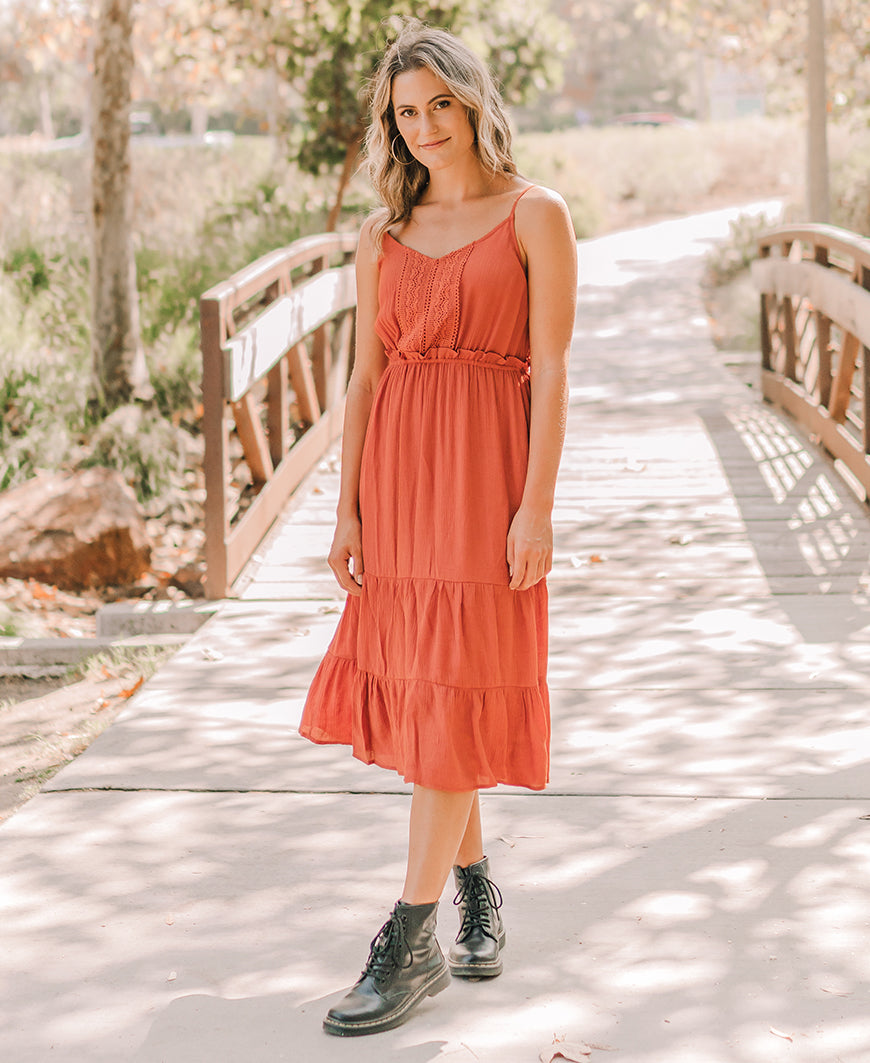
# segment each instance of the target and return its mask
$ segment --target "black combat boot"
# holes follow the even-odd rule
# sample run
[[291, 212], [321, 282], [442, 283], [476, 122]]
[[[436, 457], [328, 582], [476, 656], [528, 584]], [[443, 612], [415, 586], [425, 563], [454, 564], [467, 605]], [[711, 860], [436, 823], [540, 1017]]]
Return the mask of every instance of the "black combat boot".
[[459, 906], [461, 925], [456, 941], [449, 950], [448, 963], [453, 975], [470, 978], [496, 977], [504, 970], [499, 951], [505, 946], [506, 937], [499, 911], [503, 902], [497, 886], [490, 880], [488, 859], [484, 857], [479, 861], [466, 867], [453, 866], [457, 893], [453, 903]]
[[409, 1016], [414, 1007], [427, 996], [434, 995], [449, 986], [450, 973], [435, 936], [437, 902], [419, 905], [408, 905], [399, 900], [388, 920], [373, 940], [369, 957], [359, 980], [343, 999], [329, 1011], [323, 1023], [326, 1033], [342, 1036], [353, 1036], [377, 1033], [402, 1024]]

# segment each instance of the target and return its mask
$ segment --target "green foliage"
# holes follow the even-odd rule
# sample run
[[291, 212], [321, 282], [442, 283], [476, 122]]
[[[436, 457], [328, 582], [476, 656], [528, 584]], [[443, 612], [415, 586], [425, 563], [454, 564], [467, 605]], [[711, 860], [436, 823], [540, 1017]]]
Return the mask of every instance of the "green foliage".
[[[87, 229], [78, 206], [86, 184], [86, 159], [73, 152], [28, 156], [0, 156], [0, 194], [22, 206], [0, 231], [0, 491], [30, 478], [41, 468], [53, 469], [97, 462], [118, 467], [152, 509], [183, 474], [199, 415], [201, 366], [197, 300], [206, 289], [266, 252], [325, 226], [325, 193], [322, 183], [285, 165], [280, 172], [273, 170], [271, 143], [261, 138], [241, 139], [230, 150], [217, 152], [207, 147], [171, 149], [136, 144], [137, 258], [142, 333], [154, 395], [153, 406], [134, 431], [123, 417], [96, 425], [88, 419], [90, 357]], [[32, 210], [27, 191], [38, 190], [40, 211]]]
[[832, 219], [833, 223], [870, 238], [870, 128], [853, 123], [849, 126], [847, 151], [837, 151], [836, 139], [832, 146], [831, 193]]
[[752, 262], [758, 255], [758, 241], [761, 235], [770, 229], [770, 222], [762, 215], [741, 214], [736, 220], [729, 222], [729, 236], [706, 255], [705, 264], [706, 282], [713, 286], [725, 285], [749, 269]]
[[88, 454], [81, 463], [84, 468], [97, 465], [116, 468], [132, 482], [140, 501], [149, 502], [162, 496], [176, 483], [182, 482], [187, 464], [187, 450], [186, 433], [176, 427], [157, 410], [135, 405], [118, 407], [99, 424], [90, 439]]
[[333, 0], [329, 3], [274, 4], [265, 0], [233, 0], [234, 6], [253, 15], [257, 38], [270, 42], [263, 59], [279, 50], [284, 59], [284, 75], [301, 95], [302, 117], [295, 146], [300, 167], [311, 174], [325, 173], [344, 161], [360, 142], [367, 122], [364, 89], [389, 41], [394, 38], [402, 18], [413, 16], [428, 24], [458, 32], [490, 64], [508, 102], [521, 102], [558, 83], [568, 28], [553, 17], [545, 0], [529, 0], [521, 5], [509, 0], [431, 0], [421, 3], [410, 0]]

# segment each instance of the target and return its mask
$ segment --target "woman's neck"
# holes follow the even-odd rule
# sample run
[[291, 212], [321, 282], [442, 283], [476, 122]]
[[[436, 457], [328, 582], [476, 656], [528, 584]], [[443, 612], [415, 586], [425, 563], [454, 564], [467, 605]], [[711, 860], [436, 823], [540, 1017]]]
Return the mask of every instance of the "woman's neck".
[[466, 165], [457, 163], [442, 170], [430, 171], [428, 184], [421, 198], [421, 203], [428, 204], [457, 205], [466, 201], [481, 198], [502, 190], [505, 180], [502, 174], [492, 175], [484, 170], [475, 156], [471, 156]]

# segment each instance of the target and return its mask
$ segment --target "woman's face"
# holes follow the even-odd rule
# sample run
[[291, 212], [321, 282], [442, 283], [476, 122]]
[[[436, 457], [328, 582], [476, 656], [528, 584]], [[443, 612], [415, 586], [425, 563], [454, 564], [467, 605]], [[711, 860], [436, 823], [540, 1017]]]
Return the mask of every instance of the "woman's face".
[[[430, 171], [446, 167], [474, 152], [474, 133], [468, 118], [465, 106], [458, 101], [444, 82], [426, 67], [397, 74], [393, 80], [391, 98], [397, 128], [412, 155]], [[397, 145], [395, 153], [401, 153], [401, 148]]]

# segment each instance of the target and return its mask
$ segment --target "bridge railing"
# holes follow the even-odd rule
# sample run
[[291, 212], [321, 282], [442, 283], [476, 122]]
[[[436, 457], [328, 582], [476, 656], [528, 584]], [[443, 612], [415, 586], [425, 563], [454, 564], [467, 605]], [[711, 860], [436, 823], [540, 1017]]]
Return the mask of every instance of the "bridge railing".
[[356, 234], [332, 233], [304, 238], [266, 255], [206, 292], [200, 299], [205, 487], [206, 593], [209, 598], [224, 597], [295, 488], [341, 431], [345, 392], [352, 365], [356, 294], [351, 259], [356, 246]]
[[776, 228], [759, 240], [759, 256], [752, 265], [753, 278], [760, 295], [763, 397], [788, 412], [816, 438], [833, 457], [843, 462], [870, 496], [870, 273], [870, 240], [832, 226], [809, 225]]

